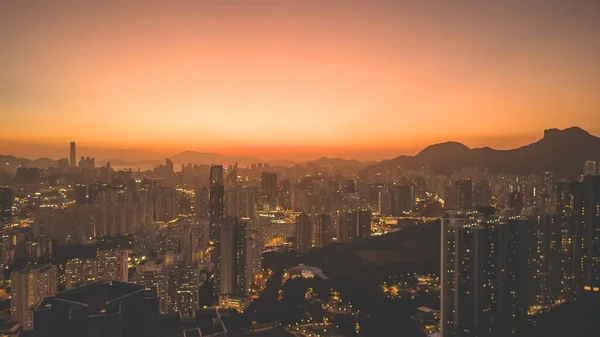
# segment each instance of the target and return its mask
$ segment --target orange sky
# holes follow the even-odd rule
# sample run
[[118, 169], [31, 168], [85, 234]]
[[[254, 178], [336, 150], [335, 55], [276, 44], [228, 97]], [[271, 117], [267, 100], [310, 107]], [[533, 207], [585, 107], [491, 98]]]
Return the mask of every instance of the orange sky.
[[308, 159], [327, 155], [371, 160], [415, 153], [428, 144], [453, 139], [471, 146], [515, 147], [541, 138], [544, 128], [578, 126], [600, 135], [600, 63], [600, 2], [591, 0], [569, 1], [453, 1], [429, 0], [419, 1], [297, 0], [215, 1], [181, 1], [175, 4], [153, 1], [94, 1], [0, 1], [0, 89], [0, 112], [1, 118], [0, 153], [32, 157], [67, 157], [68, 142], [75, 139], [86, 154], [106, 158], [124, 157], [153, 158], [188, 150], [272, 158]]

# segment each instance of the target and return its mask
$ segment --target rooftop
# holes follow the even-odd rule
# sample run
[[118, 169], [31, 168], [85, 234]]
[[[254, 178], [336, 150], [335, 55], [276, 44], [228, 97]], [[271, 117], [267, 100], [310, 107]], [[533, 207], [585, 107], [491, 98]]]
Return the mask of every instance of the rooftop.
[[51, 264], [38, 264], [34, 265], [28, 265], [22, 266], [22, 267], [15, 270], [15, 272], [24, 273], [28, 273], [35, 270], [39, 270], [41, 272], [47, 271], [53, 267]]
[[143, 286], [112, 281], [114, 282], [91, 283], [71, 289], [57, 295], [55, 298], [83, 305], [87, 307], [87, 314], [95, 314], [102, 313], [107, 307], [107, 303], [114, 300], [131, 294], [136, 292], [146, 290]]

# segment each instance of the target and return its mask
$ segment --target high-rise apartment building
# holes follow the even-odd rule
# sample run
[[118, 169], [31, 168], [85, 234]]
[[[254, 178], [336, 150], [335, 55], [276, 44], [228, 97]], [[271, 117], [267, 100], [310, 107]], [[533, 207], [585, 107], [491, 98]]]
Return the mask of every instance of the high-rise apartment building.
[[309, 251], [312, 246], [313, 234], [313, 227], [309, 217], [306, 213], [302, 213], [297, 216], [295, 225], [296, 239], [296, 248], [298, 252], [304, 253]]
[[[389, 195], [390, 201], [389, 203], [391, 207], [391, 215], [396, 216], [402, 216], [406, 212], [410, 212], [414, 208], [415, 202], [415, 197], [414, 190], [413, 186], [395, 186], [389, 189]], [[386, 197], [386, 194], [382, 195]]]
[[359, 237], [365, 238], [371, 236], [371, 224], [372, 212], [366, 209], [362, 209], [346, 212], [340, 212], [338, 219], [339, 241], [342, 242], [350, 242]]
[[315, 246], [321, 248], [327, 246], [331, 242], [333, 225], [332, 224], [332, 220], [331, 215], [325, 213], [317, 214], [317, 218], [315, 222]]
[[353, 218], [356, 217], [357, 231], [358, 237], [367, 238], [371, 236], [371, 227], [372, 211], [365, 209], [354, 211]]
[[210, 189], [207, 187], [199, 187], [195, 192], [195, 214], [198, 219], [207, 220], [209, 219], [209, 215], [210, 193]]
[[167, 281], [167, 291], [168, 313], [178, 313], [184, 317], [188, 317], [192, 315], [194, 310], [198, 308], [199, 298], [199, 285], [200, 287], [199, 268], [197, 265], [184, 265], [174, 264], [164, 269], [164, 274]]
[[224, 196], [223, 173], [223, 167], [220, 165], [216, 165], [210, 167], [210, 184], [209, 207], [210, 231], [210, 238], [214, 243], [218, 243], [219, 231], [219, 226], [221, 225], [224, 215]]
[[98, 277], [97, 261], [94, 259], [82, 259], [76, 258], [68, 261], [65, 265], [66, 287], [68, 289], [78, 286], [96, 281]]
[[154, 207], [155, 215], [154, 217], [156, 221], [162, 221], [167, 222], [173, 219], [177, 215], [176, 210], [177, 210], [176, 203], [176, 192], [174, 188], [169, 186], [160, 186], [155, 189], [155, 203]]
[[285, 210], [289, 210], [292, 209], [292, 185], [290, 181], [288, 180], [284, 180], [279, 184], [278, 189], [278, 204], [281, 208]]
[[487, 180], [481, 180], [476, 182], [473, 186], [473, 207], [482, 207], [489, 206], [491, 201], [492, 195], [490, 187], [490, 182]]
[[224, 203], [225, 215], [230, 216], [238, 217], [239, 219], [244, 218], [254, 218], [255, 202], [255, 193], [254, 189], [250, 188], [239, 187], [235, 187], [225, 193]]
[[582, 266], [581, 274], [583, 290], [591, 292], [600, 292], [600, 175], [589, 175], [584, 177], [582, 184], [580, 185], [582, 189], [579, 195], [582, 199], [580, 204], [582, 208], [577, 208], [576, 220], [582, 221], [575, 221], [575, 232], [580, 234], [581, 241], [576, 246], [581, 248], [581, 252], [579, 255]]
[[392, 215], [392, 205], [391, 194], [388, 190], [384, 190], [379, 192], [378, 209], [380, 215], [384, 216], [388, 216]]
[[580, 268], [580, 263], [578, 256], [579, 249], [575, 246], [578, 240], [575, 236], [574, 228], [573, 224], [575, 219], [577, 205], [581, 203], [579, 198], [575, 198], [580, 188], [580, 183], [568, 182], [558, 182], [556, 186], [556, 212], [558, 219], [558, 230], [560, 234], [560, 259], [554, 263], [553, 267], [561, 270], [561, 282], [566, 300], [571, 301], [575, 299], [577, 294], [576, 279], [577, 272]]
[[220, 304], [231, 296], [242, 297], [247, 295], [247, 288], [248, 284], [247, 280], [248, 256], [249, 252], [248, 247], [248, 223], [245, 221], [239, 221], [237, 217], [225, 217], [222, 225], [220, 229], [220, 248], [221, 262], [219, 272], [220, 289], [219, 294]]
[[46, 297], [55, 295], [57, 291], [57, 271], [56, 267], [49, 264], [27, 266], [16, 270], [11, 273], [11, 283], [12, 287], [11, 302], [11, 314], [22, 326], [25, 330], [29, 330], [33, 329], [33, 315], [32, 308]]
[[264, 240], [263, 236], [261, 232], [257, 230], [250, 230], [248, 227], [246, 249], [247, 247], [246, 271], [246, 287], [247, 289], [254, 280], [255, 276], [259, 274], [262, 270], [262, 253], [264, 249]]
[[81, 170], [91, 170], [95, 169], [95, 158], [85, 157], [81, 157], [79, 162], [79, 166]]
[[338, 216], [338, 240], [341, 242], [350, 242], [354, 240], [357, 236], [357, 227], [355, 219], [352, 212], [341, 211]]
[[169, 305], [167, 293], [167, 279], [164, 271], [148, 271], [146, 272], [137, 272], [132, 276], [131, 283], [144, 286], [145, 287], [155, 287], [159, 298], [159, 305], [161, 314], [169, 314]]
[[557, 249], [556, 257], [552, 266], [554, 270], [558, 269], [561, 273], [560, 288], [563, 293], [559, 300], [567, 300], [571, 301], [580, 297], [587, 292], [600, 292], [600, 237], [597, 233], [600, 233], [600, 175], [589, 174], [584, 176], [582, 181], [574, 182], [558, 182], [556, 188], [556, 209], [557, 213], [553, 230], [557, 238], [560, 237], [560, 245]]
[[455, 192], [456, 208], [464, 210], [469, 210], [473, 208], [473, 182], [469, 179], [463, 179], [455, 183]]
[[214, 282], [214, 291], [217, 295], [220, 291], [220, 282], [219, 280], [220, 274], [219, 270], [221, 261], [220, 256], [220, 247], [219, 243], [220, 235], [220, 228], [222, 224], [224, 216], [224, 186], [223, 167], [220, 165], [215, 165], [210, 167], [210, 179], [209, 202], [209, 238], [213, 245], [214, 249], [211, 255], [211, 259], [214, 265], [214, 275], [216, 276]]
[[97, 266], [97, 279], [100, 281], [115, 281], [128, 282], [128, 255], [127, 251], [99, 251], [96, 256]]
[[277, 181], [277, 175], [276, 173], [268, 172], [262, 172], [261, 177], [261, 189], [270, 199], [274, 199], [277, 195], [278, 186]]
[[441, 299], [441, 328], [443, 337], [470, 335], [476, 335], [487, 329], [487, 317], [482, 317], [483, 313], [488, 312], [488, 308], [484, 285], [485, 249], [486, 234], [482, 221], [478, 219], [464, 218], [443, 218], [441, 229]]
[[537, 290], [539, 270], [537, 264], [539, 256], [533, 234], [533, 223], [527, 219], [511, 219], [506, 221], [493, 218], [484, 218], [480, 215], [456, 214], [442, 218], [441, 235], [441, 318], [442, 336], [509, 336], [519, 333], [527, 322], [529, 306], [535, 304], [537, 299], [532, 292]]

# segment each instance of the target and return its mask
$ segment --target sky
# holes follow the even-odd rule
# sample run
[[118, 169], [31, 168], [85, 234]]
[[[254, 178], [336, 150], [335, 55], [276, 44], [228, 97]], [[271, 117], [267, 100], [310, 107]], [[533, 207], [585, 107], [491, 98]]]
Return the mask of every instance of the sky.
[[80, 1], [0, 1], [0, 153], [28, 157], [68, 157], [68, 141], [77, 141], [80, 154], [106, 158], [146, 159], [170, 155], [186, 150], [252, 156], [264, 159], [312, 159], [324, 156], [374, 160], [415, 153], [431, 144], [455, 139], [471, 147], [489, 146], [500, 149], [517, 147], [541, 139], [544, 129], [578, 126], [600, 136], [600, 19], [600, 0], [517, 0], [489, 1], [463, 0], [342, 0]]

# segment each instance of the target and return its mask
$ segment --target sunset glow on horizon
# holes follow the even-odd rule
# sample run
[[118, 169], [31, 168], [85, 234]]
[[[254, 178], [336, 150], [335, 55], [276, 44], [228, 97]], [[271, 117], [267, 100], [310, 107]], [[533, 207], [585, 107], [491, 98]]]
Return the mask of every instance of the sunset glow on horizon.
[[124, 148], [128, 156], [139, 159], [170, 155], [187, 150], [251, 156], [263, 159], [313, 159], [325, 156], [373, 160], [415, 153], [430, 144], [454, 139], [472, 147], [514, 148], [540, 139], [544, 129], [578, 126], [596, 135], [600, 134], [600, 101], [597, 96], [600, 85], [600, 3], [596, 1], [505, 1], [500, 4], [486, 4], [479, 1], [305, 1], [189, 1], [186, 5], [147, 1], [115, 2], [45, 1], [31, 2], [0, 1], [0, 115], [2, 119], [0, 154], [33, 157], [66, 155], [68, 141], [76, 141], [84, 153], [102, 158], [118, 158]]

